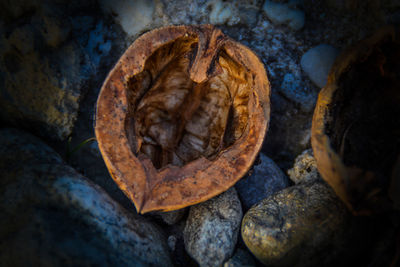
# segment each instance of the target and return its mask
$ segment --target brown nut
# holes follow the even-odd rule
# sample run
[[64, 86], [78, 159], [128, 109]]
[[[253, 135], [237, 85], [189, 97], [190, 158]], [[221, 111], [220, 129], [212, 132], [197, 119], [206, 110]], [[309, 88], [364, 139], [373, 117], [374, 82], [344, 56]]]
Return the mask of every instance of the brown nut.
[[269, 96], [270, 86], [263, 65], [254, 53], [246, 47], [232, 40], [212, 25], [202, 26], [173, 26], [156, 29], [141, 36], [127, 50], [110, 73], [104, 83], [98, 98], [95, 130], [100, 150], [111, 175], [123, 192], [133, 201], [137, 210], [142, 213], [157, 210], [168, 211], [178, 209], [204, 201], [230, 188], [248, 171], [261, 147], [267, 128], [270, 112]]
[[338, 57], [330, 72], [327, 84], [320, 92], [314, 114], [312, 125], [312, 145], [318, 169], [322, 176], [333, 188], [337, 194], [355, 214], [369, 214], [394, 208], [392, 201], [399, 202], [394, 198], [399, 194], [400, 134], [400, 43], [399, 36], [394, 27], [387, 26], [379, 31], [374, 35], [360, 42], [347, 50]]

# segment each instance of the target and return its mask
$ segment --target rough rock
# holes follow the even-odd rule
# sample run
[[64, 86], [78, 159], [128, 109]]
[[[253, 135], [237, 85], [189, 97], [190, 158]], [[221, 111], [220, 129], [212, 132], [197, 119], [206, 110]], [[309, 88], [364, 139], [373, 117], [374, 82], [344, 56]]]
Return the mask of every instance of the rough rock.
[[257, 1], [235, 1], [230, 2], [219, 0], [211, 1], [208, 8], [211, 9], [209, 20], [210, 24], [220, 25], [225, 24], [231, 26], [241, 23], [246, 25], [253, 26], [257, 23], [257, 19], [259, 10], [257, 6]]
[[312, 149], [311, 148], [304, 151], [298, 156], [296, 158], [294, 164], [292, 168], [288, 170], [288, 174], [291, 180], [296, 184], [301, 183], [312, 182], [321, 179], [318, 171], [315, 159], [313, 155]]
[[120, 25], [127, 35], [133, 39], [137, 38], [140, 34], [157, 27], [159, 27], [163, 24], [167, 24], [166, 18], [162, 15], [162, 7], [160, 1], [154, 0], [137, 0], [133, 1], [125, 0], [117, 0], [113, 1], [105, 0], [101, 0], [100, 3], [102, 9], [105, 14], [108, 14], [113, 16], [116, 23]]
[[233, 26], [236, 25], [244, 25], [254, 27], [257, 23], [260, 10], [262, 4], [262, 0], [247, 0], [225, 1], [221, 0], [207, 1], [190, 1], [190, 2], [182, 0], [172, 1], [174, 2], [163, 0], [163, 11], [168, 17], [172, 24], [208, 24]]
[[233, 188], [207, 201], [191, 207], [189, 213], [184, 231], [184, 240], [186, 250], [191, 257], [196, 260], [200, 266], [220, 266], [231, 257], [234, 251], [238, 236], [242, 214], [242, 210], [240, 202], [235, 189]]
[[282, 85], [281, 83], [280, 91], [285, 97], [289, 99], [293, 102], [300, 106], [301, 110], [305, 112], [310, 112], [314, 109], [317, 98], [317, 93], [314, 91], [306, 87], [303, 87], [301, 80], [296, 78], [292, 73], [287, 73], [283, 78]]
[[0, 186], [0, 207], [2, 211], [0, 215], [0, 262], [6, 265], [13, 266], [35, 265], [40, 266], [67, 266], [87, 265], [142, 266], [155, 265], [172, 266], [165, 237], [159, 228], [144, 219], [129, 213], [115, 202], [98, 186], [94, 184], [65, 164], [55, 152], [38, 139], [30, 135], [14, 129], [1, 129], [0, 134], [0, 168], [2, 172], [2, 178]]
[[289, 186], [289, 180], [279, 167], [268, 157], [263, 153], [259, 153], [259, 161], [255, 163], [253, 168], [248, 175], [244, 177], [236, 183], [235, 187], [239, 195], [244, 211], [247, 211], [249, 208], [263, 199], [280, 190]]
[[339, 53], [337, 49], [330, 45], [325, 44], [321, 44], [308, 50], [301, 58], [301, 66], [303, 70], [314, 84], [320, 88], [324, 87], [327, 81], [327, 79], [330, 69], [336, 58]]
[[326, 184], [317, 182], [293, 186], [283, 190], [267, 198], [249, 210], [244, 217], [242, 224], [242, 236], [245, 243], [250, 250], [260, 261], [269, 266], [313, 266], [318, 265], [323, 266], [332, 259], [337, 259], [347, 237], [345, 229], [348, 223], [349, 215], [344, 205]]
[[[71, 5], [67, 7], [57, 2], [34, 2], [27, 4], [28, 8], [13, 8], [14, 4], [5, 5], [3, 12], [8, 13], [4, 27], [5, 31], [0, 31], [0, 104], [3, 108], [0, 119], [10, 124], [25, 128], [52, 139], [63, 139], [71, 134], [78, 112], [79, 102], [85, 92], [85, 83], [96, 74], [101, 60], [111, 51], [112, 45], [110, 40], [115, 33], [109, 27], [105, 27], [102, 21], [97, 20], [89, 16], [79, 16], [77, 10], [86, 9], [83, 2], [81, 6]], [[94, 7], [92, 12], [97, 12]]]
[[256, 265], [255, 261], [250, 253], [246, 250], [245, 250], [238, 248], [234, 254], [232, 258], [231, 258], [226, 262], [224, 263], [223, 267], [251, 267], [256, 266]]
[[[283, 169], [290, 168], [295, 157], [310, 145], [311, 125], [312, 113], [317, 94], [317, 89], [313, 83], [309, 80], [304, 78], [299, 62], [304, 50], [307, 46], [296, 36], [301, 33], [295, 33], [286, 27], [277, 27], [263, 15], [260, 17], [256, 27], [252, 28], [250, 32], [246, 29], [235, 28], [230, 31], [228, 29], [228, 34], [253, 49], [263, 62], [268, 74], [269, 81], [271, 82], [271, 115], [270, 126], [263, 147], [263, 151], [272, 157], [277, 164]], [[303, 97], [301, 100], [298, 99], [299, 95]], [[290, 74], [285, 79], [284, 79], [286, 74]]]
[[[286, 4], [284, 3], [279, 3], [268, 0], [266, 0], [263, 6], [263, 10], [267, 16], [274, 24], [279, 25], [283, 24], [287, 26], [296, 31], [301, 29], [304, 25], [305, 21], [305, 16], [304, 12], [298, 9], [293, 8], [290, 6], [295, 4], [291, 3]], [[297, 1], [290, 1], [293, 2], [299, 2]]]

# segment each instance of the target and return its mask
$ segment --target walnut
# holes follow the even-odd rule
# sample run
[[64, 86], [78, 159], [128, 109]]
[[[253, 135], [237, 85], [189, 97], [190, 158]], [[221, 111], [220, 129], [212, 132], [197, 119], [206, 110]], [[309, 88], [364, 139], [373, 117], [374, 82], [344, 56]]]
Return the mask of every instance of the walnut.
[[232, 40], [212, 25], [201, 26], [172, 26], [154, 30], [143, 35], [130, 46], [110, 73], [103, 85], [98, 99], [95, 131], [101, 152], [112, 177], [123, 191], [134, 203], [138, 211], [143, 213], [155, 210], [173, 210], [204, 201], [226, 190], [244, 175], [252, 164], [262, 144], [269, 119], [269, 84], [263, 65], [254, 53], [244, 46]]
[[400, 181], [400, 89], [400, 39], [394, 28], [389, 26], [382, 29], [372, 36], [360, 42], [347, 50], [337, 59], [330, 72], [327, 84], [320, 92], [313, 119], [312, 128], [312, 145], [318, 169], [324, 179], [330, 184], [337, 194], [354, 214], [361, 215], [385, 211], [393, 208], [394, 204], [399, 205]]

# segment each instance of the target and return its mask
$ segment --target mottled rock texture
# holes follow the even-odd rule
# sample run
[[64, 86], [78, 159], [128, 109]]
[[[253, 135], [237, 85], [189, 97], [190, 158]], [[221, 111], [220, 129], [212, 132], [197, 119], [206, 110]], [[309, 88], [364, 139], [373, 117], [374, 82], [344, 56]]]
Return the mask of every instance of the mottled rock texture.
[[323, 265], [338, 256], [346, 239], [346, 232], [349, 215], [345, 207], [338, 199], [330, 188], [325, 183], [308, 183], [287, 188], [267, 198], [248, 211], [243, 219], [241, 232], [244, 242], [250, 250], [260, 261], [268, 266], [306, 266]]
[[98, 10], [92, 3], [71, 4], [67, 5], [62, 1], [20, 1], [11, 4], [6, 1], [0, 4], [3, 22], [0, 32], [0, 104], [3, 108], [0, 119], [10, 124], [28, 129], [41, 135], [54, 139], [63, 140], [72, 132], [78, 113], [79, 103], [87, 89], [87, 84], [90, 78], [96, 74], [102, 59], [110, 54], [111, 48], [116, 46], [118, 42], [111, 43], [111, 39], [115, 36], [115, 32], [111, 31], [112, 26], [105, 26], [103, 19], [96, 17]]
[[43, 266], [76, 266], [81, 265], [146, 266], [150, 265], [163, 266], [172, 266], [165, 237], [159, 228], [140, 217], [130, 214], [109, 197], [100, 187], [92, 183], [64, 163], [54, 151], [37, 138], [17, 130], [11, 129], [1, 129], [0, 134], [0, 167], [2, 174], [2, 178], [0, 186], [0, 207], [2, 211], [0, 215], [0, 262], [8, 266], [24, 266], [28, 265]]
[[315, 159], [313, 155], [312, 149], [308, 149], [303, 151], [300, 155], [296, 157], [294, 164], [292, 168], [288, 170], [288, 174], [291, 180], [296, 184], [300, 183], [317, 181], [317, 180], [322, 178], [320, 178]]
[[263, 153], [259, 153], [259, 160], [255, 162], [253, 169], [249, 173], [248, 175], [244, 177], [236, 183], [235, 187], [239, 195], [244, 211], [247, 211], [249, 208], [263, 199], [280, 190], [289, 186], [289, 180], [279, 167], [277, 166], [273, 160], [268, 157]]
[[304, 26], [305, 20], [305, 16], [304, 12], [298, 9], [293, 7], [297, 5], [292, 2], [301, 2], [299, 1], [291, 1], [287, 4], [266, 0], [263, 6], [263, 10], [271, 21], [275, 24], [279, 25], [284, 24], [282, 25], [287, 25], [290, 29], [295, 30], [299, 30]]
[[240, 224], [242, 217], [242, 210], [240, 202], [235, 189], [232, 188], [227, 191], [207, 201], [190, 208], [184, 231], [184, 239], [186, 251], [201, 266], [220, 266], [233, 255], [239, 232]]

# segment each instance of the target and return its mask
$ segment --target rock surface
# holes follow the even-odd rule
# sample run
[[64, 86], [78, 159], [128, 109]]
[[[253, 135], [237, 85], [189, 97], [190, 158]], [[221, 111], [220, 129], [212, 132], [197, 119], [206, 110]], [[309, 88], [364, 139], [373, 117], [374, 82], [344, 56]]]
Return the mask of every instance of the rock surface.
[[310, 112], [314, 109], [317, 98], [317, 93], [309, 88], [303, 87], [302, 82], [298, 79], [291, 73], [287, 73], [283, 78], [283, 81], [280, 87], [280, 91], [284, 96], [300, 106], [301, 110], [305, 112]]
[[234, 251], [238, 236], [242, 214], [242, 210], [240, 202], [235, 189], [233, 188], [207, 201], [191, 207], [189, 213], [184, 231], [184, 240], [186, 250], [191, 257], [196, 260], [200, 266], [220, 266], [231, 257]]
[[294, 164], [292, 168], [288, 170], [288, 174], [291, 180], [296, 184], [316, 181], [320, 178], [315, 159], [313, 156], [313, 152], [311, 148], [304, 151], [298, 156], [296, 158]]
[[[0, 6], [5, 14], [4, 30], [0, 30], [0, 104], [3, 108], [0, 119], [10, 124], [20, 126], [50, 138], [62, 140], [71, 134], [78, 112], [79, 102], [85, 92], [85, 85], [91, 77], [95, 75], [101, 61], [105, 55], [109, 55], [111, 48], [117, 44], [110, 41], [115, 33], [100, 19], [88, 16], [81, 16], [79, 11], [87, 8], [83, 2], [79, 7], [72, 4], [67, 7], [58, 2], [48, 1], [33, 1], [28, 4], [21, 0], [20, 8], [14, 7], [14, 3], [9, 5]], [[91, 14], [97, 13], [94, 7]], [[27, 8], [21, 7], [26, 4]]]
[[137, 0], [133, 1], [123, 0], [117, 0], [113, 1], [105, 0], [101, 0], [100, 5], [104, 13], [113, 16], [116, 23], [120, 25], [131, 41], [144, 32], [168, 23], [161, 10], [162, 8], [160, 1], [154, 0]]
[[259, 153], [259, 161], [255, 163], [253, 168], [248, 175], [244, 177], [236, 183], [235, 187], [239, 195], [244, 211], [247, 211], [252, 206], [257, 203], [263, 199], [280, 190], [289, 186], [289, 180], [279, 167], [268, 157], [263, 153]]
[[290, 4], [295, 5], [293, 2], [300, 2], [298, 1], [290, 1], [292, 2], [287, 4], [275, 2], [274, 1], [266, 0], [263, 6], [263, 10], [269, 19], [275, 24], [279, 25], [283, 24], [288, 26], [293, 30], [300, 30], [304, 26], [305, 20], [305, 15], [303, 11], [296, 9], [291, 7]]
[[204, 1], [192, 1], [178, 0], [174, 2], [163, 0], [164, 11], [169, 20], [172, 24], [206, 24], [208, 23], [216, 25], [226, 25], [230, 26], [239, 25], [248, 25], [251, 27], [255, 26], [257, 23], [260, 10], [262, 4], [262, 0], [246, 0], [226, 1], [222, 0]]
[[344, 206], [335, 195], [333, 191], [324, 183], [308, 183], [287, 188], [271, 196], [249, 210], [244, 217], [242, 224], [242, 236], [245, 243], [252, 253], [262, 262], [268, 266], [315, 266], [315, 264], [322, 266], [331, 260], [337, 258], [347, 237], [345, 232], [349, 214]]
[[2, 172], [2, 179], [0, 187], [0, 207], [2, 211], [0, 215], [0, 262], [6, 265], [13, 266], [35, 265], [40, 266], [72, 266], [83, 265], [146, 266], [150, 265], [165, 266], [172, 266], [164, 234], [156, 226], [140, 217], [130, 214], [109, 197], [100, 187], [92, 183], [65, 164], [55, 152], [35, 137], [14, 129], [1, 129], [0, 134], [0, 168]]
[[313, 83], [320, 88], [324, 87], [327, 81], [327, 79], [330, 69], [336, 58], [339, 53], [337, 49], [330, 45], [325, 44], [321, 44], [308, 50], [301, 58], [301, 66], [303, 70], [308, 76]]

